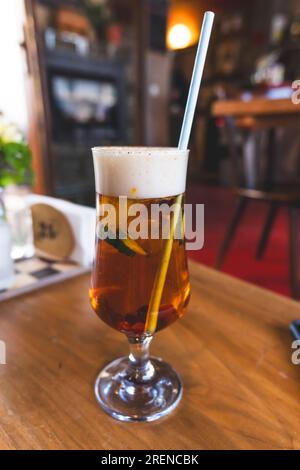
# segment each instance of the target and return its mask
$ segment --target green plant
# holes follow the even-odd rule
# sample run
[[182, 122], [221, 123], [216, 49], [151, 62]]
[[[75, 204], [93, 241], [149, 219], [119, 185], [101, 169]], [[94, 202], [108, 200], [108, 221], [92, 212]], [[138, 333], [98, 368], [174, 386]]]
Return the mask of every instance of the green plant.
[[33, 182], [33, 173], [31, 165], [31, 152], [28, 146], [24, 140], [21, 134], [14, 124], [8, 122], [0, 113], [0, 187], [5, 187], [12, 184], [22, 184], [31, 185]]

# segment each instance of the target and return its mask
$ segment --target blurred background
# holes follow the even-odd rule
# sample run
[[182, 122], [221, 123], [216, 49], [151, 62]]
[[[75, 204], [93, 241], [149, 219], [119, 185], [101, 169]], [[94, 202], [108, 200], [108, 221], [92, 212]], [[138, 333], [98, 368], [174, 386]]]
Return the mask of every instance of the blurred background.
[[[300, 151], [299, 122], [299, 107], [291, 102], [293, 80], [300, 79], [300, 0], [142, 0], [11, 0], [0, 4], [0, 101], [2, 141], [25, 144], [17, 150], [23, 157], [24, 167], [13, 161], [13, 150], [5, 147], [0, 158], [14, 168], [15, 178], [2, 167], [1, 186], [17, 200], [7, 197], [6, 210], [19, 204], [25, 187], [36, 193], [62, 199], [85, 206], [94, 206], [94, 179], [90, 147], [97, 145], [138, 145], [177, 146], [179, 135], [203, 14], [206, 9], [216, 11], [216, 20], [192, 133], [187, 195], [188, 202], [205, 204], [205, 245], [203, 250], [189, 253], [193, 259], [286, 295], [299, 298], [298, 259], [299, 155]], [[26, 150], [27, 142], [31, 153], [31, 168]], [[21, 255], [31, 256], [30, 250]]]

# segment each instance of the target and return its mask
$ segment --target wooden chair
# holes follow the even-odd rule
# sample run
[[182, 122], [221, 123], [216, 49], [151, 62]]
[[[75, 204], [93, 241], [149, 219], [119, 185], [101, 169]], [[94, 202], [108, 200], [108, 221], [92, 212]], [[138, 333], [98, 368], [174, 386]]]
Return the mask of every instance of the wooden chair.
[[[215, 267], [220, 270], [225, 257], [231, 245], [235, 234], [244, 214], [248, 204], [252, 201], [258, 201], [268, 205], [268, 212], [258, 245], [256, 255], [256, 259], [261, 259], [264, 255], [273, 225], [280, 208], [284, 207], [288, 211], [289, 223], [289, 266], [291, 291], [294, 298], [299, 299], [300, 295], [298, 272], [299, 257], [297, 236], [298, 228], [298, 210], [300, 206], [300, 185], [293, 185], [291, 181], [287, 184], [275, 183], [275, 178], [277, 162], [275, 157], [276, 137], [276, 122], [272, 117], [259, 122], [247, 118], [235, 119], [231, 116], [224, 116], [232, 165], [234, 172], [235, 185], [233, 189], [237, 196], [237, 203], [216, 259]], [[267, 145], [264, 153], [257, 141], [262, 133], [267, 137]], [[237, 134], [243, 135], [243, 143], [241, 147], [237, 145]], [[263, 160], [265, 164], [261, 165]]]

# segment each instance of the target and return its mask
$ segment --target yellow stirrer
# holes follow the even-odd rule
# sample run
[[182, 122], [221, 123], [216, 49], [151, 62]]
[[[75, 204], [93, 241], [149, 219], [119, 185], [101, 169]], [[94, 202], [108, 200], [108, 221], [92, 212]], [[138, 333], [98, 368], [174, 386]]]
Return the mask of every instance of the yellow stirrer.
[[[187, 150], [189, 139], [199, 92], [210, 38], [214, 19], [214, 12], [206, 12], [204, 18], [199, 41], [194, 66], [189, 92], [178, 147], [181, 150]], [[172, 251], [175, 230], [177, 225], [182, 204], [183, 195], [178, 195], [175, 202], [175, 208], [171, 222], [170, 235], [164, 246], [161, 260], [155, 278], [151, 294], [146, 318], [145, 329], [145, 333], [149, 335], [154, 335], [157, 326], [158, 314], [167, 273]]]

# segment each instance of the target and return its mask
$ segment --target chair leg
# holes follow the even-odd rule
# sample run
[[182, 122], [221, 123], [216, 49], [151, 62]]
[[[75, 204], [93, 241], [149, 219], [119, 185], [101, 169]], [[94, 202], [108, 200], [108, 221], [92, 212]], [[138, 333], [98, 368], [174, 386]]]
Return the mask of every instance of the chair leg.
[[290, 281], [292, 294], [292, 298], [299, 299], [299, 290], [298, 267], [298, 238], [297, 234], [298, 230], [298, 209], [292, 206], [289, 210], [289, 234], [290, 240], [289, 244], [290, 272]]
[[261, 260], [265, 252], [271, 231], [273, 227], [279, 208], [277, 204], [272, 203], [269, 209], [264, 227], [262, 233], [257, 250], [256, 255], [256, 259]]
[[227, 229], [220, 249], [217, 256], [215, 263], [215, 268], [220, 270], [227, 252], [233, 239], [244, 212], [246, 208], [247, 202], [248, 202], [246, 198], [240, 197], [238, 200], [234, 213]]

